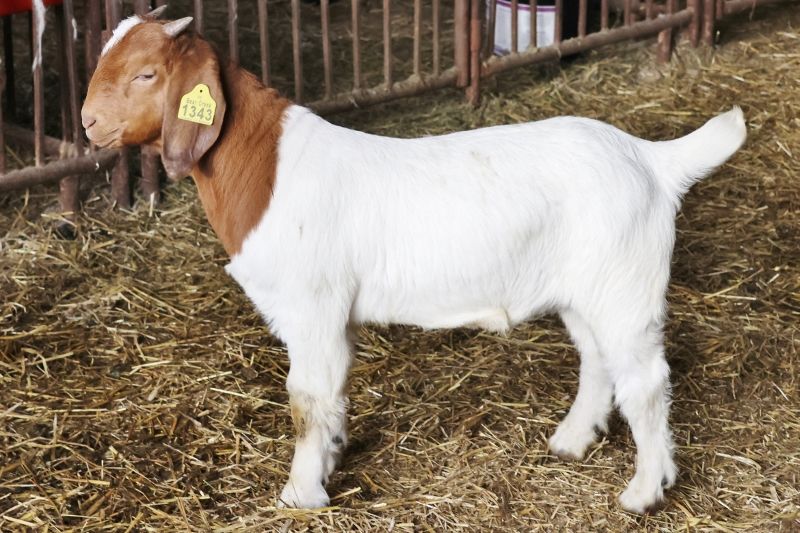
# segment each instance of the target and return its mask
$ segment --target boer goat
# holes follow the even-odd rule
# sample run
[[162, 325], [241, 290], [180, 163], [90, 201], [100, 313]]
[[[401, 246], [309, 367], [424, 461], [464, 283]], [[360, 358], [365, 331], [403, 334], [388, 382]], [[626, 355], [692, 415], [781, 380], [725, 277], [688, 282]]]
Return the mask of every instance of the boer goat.
[[619, 499], [625, 510], [642, 513], [659, 503], [677, 476], [668, 421], [669, 383], [663, 343], [667, 287], [675, 235], [674, 220], [684, 192], [735, 153], [747, 136], [744, 118], [739, 107], [720, 115], [685, 137], [661, 143], [639, 139], [599, 121], [569, 117], [414, 139], [394, 139], [337, 127], [261, 84], [253, 75], [222, 59], [208, 42], [188, 29], [191, 17], [163, 23], [147, 15], [123, 20], [106, 46], [88, 90], [81, 117], [89, 139], [98, 146], [150, 145], [156, 147], [171, 179], [192, 175], [209, 221], [231, 259], [225, 270], [239, 283], [272, 330], [287, 345], [290, 368], [287, 383], [297, 440], [289, 478], [278, 500], [284, 505], [316, 509], [330, 503], [324, 486], [346, 444], [347, 376], [353, 353], [347, 330], [359, 323], [398, 323], [430, 328], [474, 327], [503, 332], [544, 312], [558, 312], [581, 355], [580, 382], [575, 403], [548, 442], [553, 454], [581, 459], [615, 403], [630, 425], [637, 448], [636, 472]]

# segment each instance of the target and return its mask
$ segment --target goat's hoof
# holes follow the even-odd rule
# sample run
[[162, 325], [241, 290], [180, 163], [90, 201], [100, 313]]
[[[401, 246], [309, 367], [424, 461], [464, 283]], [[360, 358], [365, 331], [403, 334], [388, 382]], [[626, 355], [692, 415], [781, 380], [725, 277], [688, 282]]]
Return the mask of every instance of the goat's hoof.
[[577, 429], [565, 419], [558, 427], [556, 431], [550, 438], [548, 442], [548, 446], [551, 452], [558, 457], [563, 460], [575, 461], [583, 459], [587, 449], [596, 439], [596, 435], [593, 426], [586, 429]]
[[318, 509], [329, 506], [330, 500], [326, 491], [320, 482], [304, 484], [297, 483], [290, 479], [284, 487], [276, 506], [280, 508]]
[[635, 476], [624, 492], [619, 497], [619, 501], [622, 507], [627, 511], [638, 514], [652, 514], [659, 510], [664, 505], [664, 499], [662, 486], [658, 484], [654, 487], [641, 487], [642, 483], [638, 483]]

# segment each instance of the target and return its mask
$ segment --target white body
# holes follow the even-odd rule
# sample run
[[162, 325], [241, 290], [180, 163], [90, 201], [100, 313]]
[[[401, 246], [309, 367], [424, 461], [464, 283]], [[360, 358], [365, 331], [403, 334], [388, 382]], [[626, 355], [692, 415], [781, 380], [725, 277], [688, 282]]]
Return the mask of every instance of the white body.
[[640, 512], [657, 503], [676, 477], [668, 421], [668, 368], [663, 356], [662, 330], [676, 211], [687, 188], [733, 154], [745, 139], [745, 125], [739, 108], [717, 117], [692, 135], [670, 142], [646, 142], [598, 121], [571, 117], [409, 140], [379, 137], [334, 126], [301, 107], [292, 106], [284, 119], [273, 200], [264, 216], [227, 268], [287, 347], [291, 363], [288, 385], [294, 409], [305, 414], [289, 481], [281, 497], [285, 504], [308, 507], [324, 505], [329, 501], [320, 481], [327, 478], [345, 441], [346, 376], [350, 361], [347, 327], [364, 322], [413, 324], [427, 328], [471, 326], [503, 331], [540, 313], [554, 311], [561, 315], [582, 356], [580, 392], [572, 409], [549, 443], [557, 454], [581, 457], [594, 438], [594, 428], [603, 429], [614, 398], [630, 424], [638, 447], [637, 473], [620, 500], [626, 508]]

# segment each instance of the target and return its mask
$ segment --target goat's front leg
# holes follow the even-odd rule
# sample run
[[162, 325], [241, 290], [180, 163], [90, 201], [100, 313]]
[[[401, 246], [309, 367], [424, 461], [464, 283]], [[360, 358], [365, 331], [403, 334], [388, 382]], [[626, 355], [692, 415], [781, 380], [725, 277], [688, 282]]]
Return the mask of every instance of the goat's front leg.
[[346, 385], [351, 356], [350, 344], [344, 326], [340, 331], [322, 330], [319, 324], [309, 324], [302, 331], [285, 339], [289, 353], [290, 369], [287, 381], [292, 416], [296, 432], [296, 445], [289, 478], [280, 496], [279, 505], [302, 508], [319, 508], [329, 505], [329, 498], [324, 486], [335, 467], [347, 442], [346, 419], [347, 398]]

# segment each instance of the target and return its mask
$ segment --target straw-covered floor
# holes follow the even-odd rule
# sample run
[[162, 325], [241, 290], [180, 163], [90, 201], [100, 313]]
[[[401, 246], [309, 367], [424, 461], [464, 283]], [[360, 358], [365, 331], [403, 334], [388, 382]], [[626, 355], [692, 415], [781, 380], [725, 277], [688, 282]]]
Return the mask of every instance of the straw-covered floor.
[[759, 11], [750, 23], [743, 17], [725, 29], [716, 51], [680, 46], [670, 66], [654, 68], [652, 41], [613, 48], [559, 67], [520, 70], [498, 80], [477, 111], [465, 105], [460, 93], [449, 92], [331, 118], [335, 121], [377, 133], [411, 137], [566, 114], [595, 116], [642, 136], [660, 140], [685, 133], [734, 103], [743, 106], [749, 125], [749, 142], [728, 164], [689, 193], [679, 216], [667, 335], [674, 390], [672, 415], [680, 477], [661, 513], [641, 518], [621, 511], [615, 499], [633, 472], [635, 451], [626, 425], [616, 417], [609, 432], [582, 462], [565, 463], [547, 454], [546, 441], [569, 407], [577, 387], [578, 359], [559, 322], [549, 317], [502, 335], [463, 330], [427, 332], [400, 326], [362, 328], [352, 375], [351, 446], [329, 487], [334, 507], [316, 512], [278, 510], [273, 505], [288, 471], [294, 438], [283, 384], [288, 365], [284, 348], [271, 337], [242, 292], [224, 272], [225, 254], [207, 225], [190, 180], [166, 188], [164, 203], [152, 212], [142, 201], [130, 213], [109, 208], [107, 187], [98, 187], [87, 200], [76, 241], [60, 240], [53, 231], [53, 187], [0, 200], [0, 529], [147, 531], [207, 530], [484, 531], [620, 531], [642, 527], [647, 530], [798, 531], [800, 527], [800, 328], [800, 53], [800, 10], [795, 6]]

